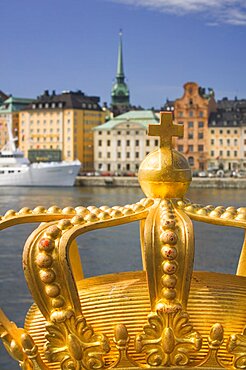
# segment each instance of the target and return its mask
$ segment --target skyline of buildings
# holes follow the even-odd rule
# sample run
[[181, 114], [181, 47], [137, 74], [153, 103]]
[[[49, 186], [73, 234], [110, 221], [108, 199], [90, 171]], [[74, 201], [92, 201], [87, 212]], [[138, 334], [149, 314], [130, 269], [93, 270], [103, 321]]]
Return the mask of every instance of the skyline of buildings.
[[[7, 125], [11, 125], [12, 134], [16, 139], [16, 144], [31, 161], [81, 160], [83, 171], [94, 171], [134, 172], [138, 170], [140, 163], [147, 154], [158, 146], [159, 140], [147, 137], [146, 133], [147, 123], [158, 123], [158, 117], [157, 110], [145, 110], [141, 107], [132, 106], [130, 102], [130, 92], [125, 80], [123, 60], [122, 31], [119, 36], [116, 77], [111, 90], [111, 104], [101, 106], [99, 96], [88, 96], [80, 90], [76, 91], [67, 90], [59, 94], [45, 90], [43, 94], [34, 99], [17, 98], [0, 91], [0, 145], [1, 149], [7, 142]], [[187, 82], [184, 86], [184, 92], [183, 96], [172, 101], [167, 100], [164, 105], [163, 110], [173, 111], [174, 117], [177, 123], [184, 126], [184, 138], [174, 139], [174, 147], [179, 151], [185, 154], [192, 169], [202, 171], [210, 167], [222, 168], [226, 170], [246, 169], [246, 99], [240, 99], [230, 100], [226, 98], [216, 101], [213, 89], [206, 90], [194, 82]]]

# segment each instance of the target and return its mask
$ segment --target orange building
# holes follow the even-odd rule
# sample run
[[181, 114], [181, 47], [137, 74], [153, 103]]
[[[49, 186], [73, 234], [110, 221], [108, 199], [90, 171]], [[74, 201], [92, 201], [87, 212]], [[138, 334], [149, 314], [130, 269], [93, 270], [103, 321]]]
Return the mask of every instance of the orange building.
[[184, 86], [184, 95], [180, 98], [175, 100], [174, 104], [175, 120], [178, 124], [184, 124], [184, 137], [176, 140], [176, 146], [179, 151], [184, 153], [187, 157], [192, 170], [203, 170], [207, 169], [208, 158], [209, 154], [208, 147], [208, 122], [210, 113], [216, 110], [216, 103], [214, 97], [214, 93], [212, 89], [209, 89], [207, 95], [205, 89], [201, 88], [197, 83], [191, 82], [187, 82]]

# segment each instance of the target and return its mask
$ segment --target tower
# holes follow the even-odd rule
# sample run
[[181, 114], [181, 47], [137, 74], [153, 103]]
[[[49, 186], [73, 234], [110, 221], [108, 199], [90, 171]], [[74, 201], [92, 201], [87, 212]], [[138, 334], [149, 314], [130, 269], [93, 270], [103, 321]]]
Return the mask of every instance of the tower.
[[123, 62], [122, 39], [122, 32], [120, 29], [119, 35], [118, 58], [117, 66], [116, 81], [113, 86], [112, 88], [111, 95], [111, 105], [113, 112], [115, 116], [119, 114], [123, 113], [129, 110], [130, 106], [130, 102], [129, 97], [130, 99], [129, 90], [127, 85], [125, 82], [125, 78], [123, 66]]

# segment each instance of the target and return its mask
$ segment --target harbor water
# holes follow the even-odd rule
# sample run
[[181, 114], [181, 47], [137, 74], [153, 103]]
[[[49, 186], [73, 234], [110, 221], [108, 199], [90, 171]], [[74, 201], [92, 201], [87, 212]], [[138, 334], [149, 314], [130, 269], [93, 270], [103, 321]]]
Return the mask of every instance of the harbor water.
[[[80, 251], [85, 277], [123, 271], [138, 270], [142, 269], [140, 248], [138, 223], [130, 224], [86, 234], [77, 239]], [[0, 194], [0, 213], [2, 214], [9, 209], [18, 210], [25, 206], [31, 208], [40, 205], [47, 207], [57, 205], [62, 208], [68, 206], [111, 205], [121, 205], [133, 203], [145, 197], [139, 188], [87, 187], [63, 188], [2, 188]], [[0, 241], [0, 306], [11, 320], [15, 321], [18, 326], [23, 326], [23, 321], [27, 311], [32, 303], [32, 299], [26, 285], [22, 268], [22, 252], [25, 241], [30, 234], [39, 224], [29, 224], [16, 226], [2, 231]], [[243, 230], [234, 228], [216, 226], [198, 223], [194, 223], [196, 245], [194, 266], [196, 270], [205, 270], [229, 273], [235, 273], [244, 235]], [[210, 204], [240, 207], [245, 206], [245, 190], [239, 189], [197, 189], [193, 188], [186, 196], [193, 201], [206, 205]], [[18, 363], [10, 359], [0, 342], [0, 370], [15, 370], [19, 369]]]

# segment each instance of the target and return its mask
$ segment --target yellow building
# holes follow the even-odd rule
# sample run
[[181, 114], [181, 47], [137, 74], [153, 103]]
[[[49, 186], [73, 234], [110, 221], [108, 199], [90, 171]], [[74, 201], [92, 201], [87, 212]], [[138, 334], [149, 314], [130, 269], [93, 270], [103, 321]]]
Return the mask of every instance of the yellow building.
[[244, 103], [245, 106], [245, 100], [230, 100], [225, 98], [217, 102], [217, 110], [210, 115], [209, 124], [209, 129], [208, 133], [209, 137], [209, 158], [210, 156], [209, 167], [222, 169], [225, 171], [230, 171], [244, 169], [244, 171], [246, 162], [244, 156], [243, 150], [244, 142], [244, 130], [245, 126], [243, 113], [241, 108]]
[[42, 95], [27, 108], [20, 113], [20, 129], [19, 133], [20, 149], [28, 156], [31, 161], [64, 160], [70, 161], [78, 159], [82, 162], [82, 171], [90, 171], [94, 169], [93, 142], [93, 128], [105, 122], [105, 115], [100, 106], [98, 97], [90, 97], [79, 91], [78, 92], [66, 91], [61, 94], [57, 94], [53, 91], [51, 95], [47, 90]]

